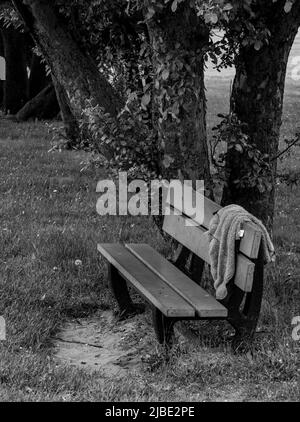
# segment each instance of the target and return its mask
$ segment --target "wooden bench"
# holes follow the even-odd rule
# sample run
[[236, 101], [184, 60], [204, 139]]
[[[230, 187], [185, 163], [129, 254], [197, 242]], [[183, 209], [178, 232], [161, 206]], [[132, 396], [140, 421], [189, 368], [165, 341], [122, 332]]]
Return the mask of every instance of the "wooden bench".
[[[154, 327], [159, 343], [172, 344], [174, 322], [182, 320], [194, 320], [211, 319], [228, 320], [235, 329], [236, 333], [233, 344], [237, 347], [242, 343], [250, 341], [255, 331], [260, 311], [263, 289], [263, 264], [261, 246], [261, 232], [253, 223], [246, 223], [243, 228], [243, 233], [240, 240], [236, 244], [236, 271], [233, 279], [228, 285], [228, 296], [223, 302], [218, 301], [204, 289], [200, 285], [205, 262], [210, 264], [208, 230], [210, 221], [215, 213], [221, 208], [218, 204], [202, 196], [204, 203], [204, 221], [194, 220], [183, 214], [165, 216], [163, 230], [182, 245], [176, 259], [170, 262], [147, 244], [98, 244], [98, 250], [102, 256], [107, 259], [109, 268], [109, 279], [111, 288], [119, 306], [120, 314], [125, 318], [141, 311], [133, 304], [128, 291], [127, 283], [134, 287], [152, 306]], [[174, 210], [176, 206], [169, 198], [169, 206]]]

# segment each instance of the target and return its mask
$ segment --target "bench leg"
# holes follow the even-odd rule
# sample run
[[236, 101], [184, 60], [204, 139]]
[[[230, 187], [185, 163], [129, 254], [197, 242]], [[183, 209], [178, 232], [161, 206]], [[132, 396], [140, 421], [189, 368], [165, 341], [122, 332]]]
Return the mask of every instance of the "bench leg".
[[122, 278], [117, 270], [113, 265], [109, 264], [108, 267], [108, 276], [110, 287], [119, 307], [119, 320], [124, 320], [133, 316], [141, 313], [145, 311], [145, 306], [142, 304], [134, 304], [131, 299], [128, 289], [126, 281]]
[[190, 272], [191, 272], [191, 276], [190, 276], [193, 281], [199, 285], [201, 285], [202, 276], [204, 269], [205, 262], [199, 258], [199, 257], [194, 254], [192, 256]]
[[[177, 257], [176, 261], [171, 261], [174, 265], [189, 277], [196, 283], [199, 285], [201, 285], [202, 274], [204, 269], [205, 262], [197, 256], [193, 254], [186, 248], [180, 245], [176, 251]], [[187, 265], [190, 257], [191, 256], [190, 262], [190, 266]]]
[[259, 255], [255, 267], [252, 292], [246, 294], [239, 289], [235, 287], [232, 292], [232, 296], [230, 297], [228, 305], [229, 315], [228, 319], [231, 324], [236, 330], [236, 334], [233, 340], [232, 345], [234, 352], [243, 352], [250, 349], [256, 329], [261, 307], [263, 292], [264, 265], [263, 263], [262, 250], [260, 249]]
[[154, 307], [152, 313], [154, 327], [158, 342], [168, 347], [172, 346], [174, 338], [174, 325], [175, 323], [173, 319], [171, 318], [166, 317], [160, 310]]

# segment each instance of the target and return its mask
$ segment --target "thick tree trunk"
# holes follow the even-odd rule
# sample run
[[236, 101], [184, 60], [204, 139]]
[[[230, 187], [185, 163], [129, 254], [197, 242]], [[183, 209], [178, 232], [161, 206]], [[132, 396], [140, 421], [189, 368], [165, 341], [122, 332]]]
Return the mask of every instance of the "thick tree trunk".
[[78, 121], [82, 118], [82, 112], [88, 103], [101, 106], [107, 112], [114, 116], [118, 113], [119, 100], [113, 88], [101, 74], [92, 58], [82, 50], [71, 35], [62, 20], [59, 16], [52, 1], [48, 0], [13, 0], [13, 4], [23, 19], [36, 43], [40, 48], [53, 74], [57, 80], [65, 89], [73, 113]]
[[271, 35], [270, 43], [258, 51], [251, 47], [241, 47], [237, 60], [237, 69], [231, 99], [231, 108], [241, 122], [247, 125], [246, 131], [250, 138], [251, 143], [261, 152], [269, 155], [270, 170], [263, 175], [263, 183], [268, 182], [269, 188], [264, 191], [254, 187], [239, 187], [236, 182], [244, 173], [244, 163], [243, 156], [234, 151], [229, 156], [227, 167], [229, 171], [227, 185], [224, 190], [223, 199], [223, 205], [234, 203], [240, 204], [263, 221], [268, 227], [272, 228], [275, 199], [275, 182], [277, 167], [276, 159], [272, 159], [277, 155], [278, 151], [282, 118], [284, 92], [287, 64], [290, 51], [299, 26], [291, 19], [291, 23], [279, 24], [274, 21], [274, 26], [270, 23]]
[[209, 160], [206, 130], [206, 103], [204, 81], [203, 48], [207, 45], [209, 33], [206, 27], [200, 22], [192, 8], [184, 2], [174, 14], [170, 8], [165, 7], [164, 12], [155, 14], [148, 24], [153, 53], [154, 83], [153, 97], [154, 119], [158, 127], [159, 146], [162, 152], [162, 174], [169, 179], [173, 178], [188, 179], [193, 181], [200, 180], [205, 180], [207, 190], [210, 196], [212, 187], [209, 166]]
[[[2, 107], [3, 103], [4, 85], [4, 81], [0, 79], [0, 107]], [[4, 50], [3, 41], [1, 33], [1, 29], [0, 31], [0, 58], [3, 57], [4, 59]]]
[[3, 104], [4, 87], [4, 81], [2, 80], [0, 80], [0, 108], [2, 108]]
[[61, 112], [61, 116], [65, 127], [65, 131], [68, 142], [68, 147], [71, 148], [79, 143], [80, 139], [80, 130], [77, 122], [72, 112], [66, 93], [63, 86], [58, 82], [54, 76], [52, 76], [53, 84], [55, 88], [56, 94], [60, 108]]
[[50, 79], [51, 78], [47, 77], [46, 71], [45, 64], [41, 62], [41, 58], [37, 56], [34, 52], [31, 59], [30, 68], [30, 73], [28, 83], [28, 98], [31, 99], [38, 95], [49, 83]]
[[16, 120], [20, 122], [22, 121], [26, 121], [30, 119], [51, 119], [57, 116], [59, 110], [59, 106], [57, 101], [56, 94], [53, 84], [50, 84], [45, 88], [35, 97], [25, 104], [25, 105], [16, 115]]
[[6, 62], [6, 80], [4, 84], [4, 109], [6, 113], [14, 114], [27, 102], [27, 82], [28, 78], [27, 74], [26, 61], [24, 37], [19, 32], [12, 28], [4, 28], [1, 30], [4, 49], [4, 55]]

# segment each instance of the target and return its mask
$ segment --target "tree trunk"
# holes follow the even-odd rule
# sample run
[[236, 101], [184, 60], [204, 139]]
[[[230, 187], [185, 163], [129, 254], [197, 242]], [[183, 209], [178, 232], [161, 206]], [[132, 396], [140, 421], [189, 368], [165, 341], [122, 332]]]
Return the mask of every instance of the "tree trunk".
[[0, 80], [0, 108], [2, 108], [3, 104], [4, 87], [4, 81], [2, 80]]
[[234, 203], [240, 204], [259, 218], [271, 229], [273, 221], [275, 198], [275, 187], [277, 164], [275, 157], [278, 153], [283, 106], [284, 91], [287, 65], [290, 51], [299, 26], [293, 21], [279, 24], [275, 19], [270, 26], [272, 35], [269, 44], [258, 51], [251, 47], [241, 47], [237, 60], [237, 67], [231, 99], [231, 108], [241, 122], [247, 124], [246, 131], [250, 138], [251, 144], [264, 154], [269, 154], [270, 169], [262, 176], [263, 182], [268, 182], [270, 188], [264, 191], [254, 187], [238, 187], [236, 183], [243, 173], [244, 160], [241, 154], [237, 160], [238, 155], [234, 150], [229, 156], [226, 166], [229, 170], [227, 185], [224, 189], [223, 200], [223, 205]]
[[79, 143], [80, 139], [80, 130], [76, 119], [73, 114], [70, 106], [68, 100], [67, 96], [63, 87], [56, 79], [54, 76], [52, 76], [53, 84], [55, 88], [56, 94], [60, 108], [63, 122], [64, 123], [66, 136], [68, 140], [68, 147], [71, 148]]
[[4, 84], [4, 109], [6, 113], [14, 114], [27, 102], [27, 79], [28, 81], [26, 63], [24, 36], [12, 28], [4, 28], [1, 30], [4, 48], [4, 55], [6, 62], [6, 80]]
[[174, 14], [169, 7], [165, 7], [163, 12], [155, 14], [148, 24], [149, 31], [153, 54], [154, 82], [153, 96], [154, 122], [158, 127], [159, 146], [162, 152], [162, 164], [161, 169], [163, 176], [169, 179], [174, 178], [195, 180], [204, 180], [209, 196], [212, 191], [206, 129], [206, 103], [204, 83], [204, 74], [203, 51], [208, 42], [209, 33], [206, 27], [199, 21], [194, 10], [185, 1]]
[[16, 115], [16, 120], [20, 122], [22, 121], [26, 121], [30, 119], [51, 119], [57, 116], [59, 111], [59, 107], [56, 96], [56, 93], [52, 83], [45, 88], [35, 97], [25, 104], [25, 105]]
[[46, 71], [45, 64], [41, 62], [41, 58], [33, 53], [32, 55], [30, 67], [30, 73], [28, 83], [28, 98], [31, 99], [40, 93], [49, 83], [50, 78], [47, 76]]
[[[4, 81], [0, 79], [0, 108], [2, 107], [3, 103], [4, 85]], [[0, 31], [0, 58], [3, 57], [4, 59], [4, 50], [3, 41], [1, 33], [1, 29]]]
[[48, 0], [13, 0], [13, 4], [23, 19], [27, 27], [35, 41], [42, 51], [43, 55], [51, 69], [52, 73], [60, 84], [64, 87], [73, 113], [78, 121], [81, 119], [83, 111], [88, 103], [101, 106], [107, 112], [114, 116], [117, 114], [120, 103], [118, 98], [113, 88], [101, 74], [96, 65], [89, 55], [84, 52], [76, 42], [55, 9], [52, 1]]

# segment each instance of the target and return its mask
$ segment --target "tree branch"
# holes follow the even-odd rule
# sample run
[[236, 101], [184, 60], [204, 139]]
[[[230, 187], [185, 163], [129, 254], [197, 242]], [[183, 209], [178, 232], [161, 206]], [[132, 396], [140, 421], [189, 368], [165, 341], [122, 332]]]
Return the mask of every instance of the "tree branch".
[[300, 143], [300, 134], [297, 134], [295, 139], [283, 150], [279, 152], [276, 156], [272, 157], [271, 161], [273, 161], [277, 160], [288, 151], [294, 146], [298, 143]]

